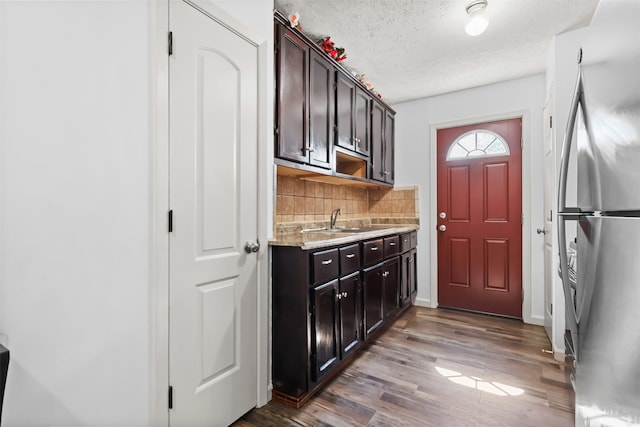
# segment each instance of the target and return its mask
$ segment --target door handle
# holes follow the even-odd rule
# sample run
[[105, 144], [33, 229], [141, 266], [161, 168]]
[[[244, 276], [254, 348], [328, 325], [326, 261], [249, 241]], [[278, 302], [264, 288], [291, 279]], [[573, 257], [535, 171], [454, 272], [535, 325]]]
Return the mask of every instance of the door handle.
[[537, 228], [536, 232], [538, 233], [536, 234], [546, 234], [546, 230], [545, 229]]
[[443, 224], [439, 226], [438, 229], [438, 230], [442, 232], [446, 231], [447, 228], [446, 225]]
[[260, 244], [259, 241], [254, 242], [246, 242], [244, 247], [245, 251], [247, 254], [254, 253], [258, 252], [260, 248]]
[[442, 219], [446, 219], [446, 215], [447, 216], [445, 212], [441, 212], [440, 211], [439, 216]]

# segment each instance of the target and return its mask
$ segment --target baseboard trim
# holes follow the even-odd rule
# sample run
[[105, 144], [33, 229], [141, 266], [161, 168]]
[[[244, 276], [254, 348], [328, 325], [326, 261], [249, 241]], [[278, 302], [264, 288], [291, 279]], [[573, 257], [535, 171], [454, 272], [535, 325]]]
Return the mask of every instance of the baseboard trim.
[[432, 307], [430, 299], [416, 298], [414, 305], [422, 307], [432, 308], [436, 308], [434, 307]]

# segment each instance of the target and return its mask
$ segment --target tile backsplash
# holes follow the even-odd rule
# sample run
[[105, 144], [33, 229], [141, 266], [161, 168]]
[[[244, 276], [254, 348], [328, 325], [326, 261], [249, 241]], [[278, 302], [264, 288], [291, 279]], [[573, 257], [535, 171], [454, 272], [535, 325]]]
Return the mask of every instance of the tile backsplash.
[[332, 211], [339, 208], [341, 212], [340, 220], [379, 217], [391, 218], [396, 217], [414, 218], [418, 217], [418, 187], [383, 189], [323, 183], [299, 179], [291, 176], [277, 176], [277, 183], [275, 209], [275, 223], [314, 221], [328, 221]]

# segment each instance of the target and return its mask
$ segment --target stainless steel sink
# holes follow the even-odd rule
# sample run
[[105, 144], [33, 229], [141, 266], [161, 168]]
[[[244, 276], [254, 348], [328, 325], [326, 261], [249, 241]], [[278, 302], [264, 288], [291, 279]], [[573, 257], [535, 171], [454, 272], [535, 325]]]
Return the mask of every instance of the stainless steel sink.
[[380, 228], [372, 227], [338, 227], [334, 228], [312, 229], [302, 230], [303, 233], [307, 232], [324, 233], [360, 233], [378, 230]]

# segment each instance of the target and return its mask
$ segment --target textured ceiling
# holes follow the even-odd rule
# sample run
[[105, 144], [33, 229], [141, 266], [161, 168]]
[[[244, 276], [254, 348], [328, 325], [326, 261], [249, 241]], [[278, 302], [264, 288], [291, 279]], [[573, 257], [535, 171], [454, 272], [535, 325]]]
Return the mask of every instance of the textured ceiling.
[[348, 58], [342, 63], [347, 69], [365, 74], [367, 79], [389, 104], [441, 94], [544, 72], [551, 40], [554, 35], [589, 25], [599, 0], [489, 0], [484, 15], [490, 22], [486, 32], [476, 37], [467, 36], [463, 27], [469, 19], [464, 8], [472, 0], [275, 0], [276, 9], [286, 15], [298, 11], [303, 31], [315, 40], [329, 35], [337, 47], [344, 47]]

